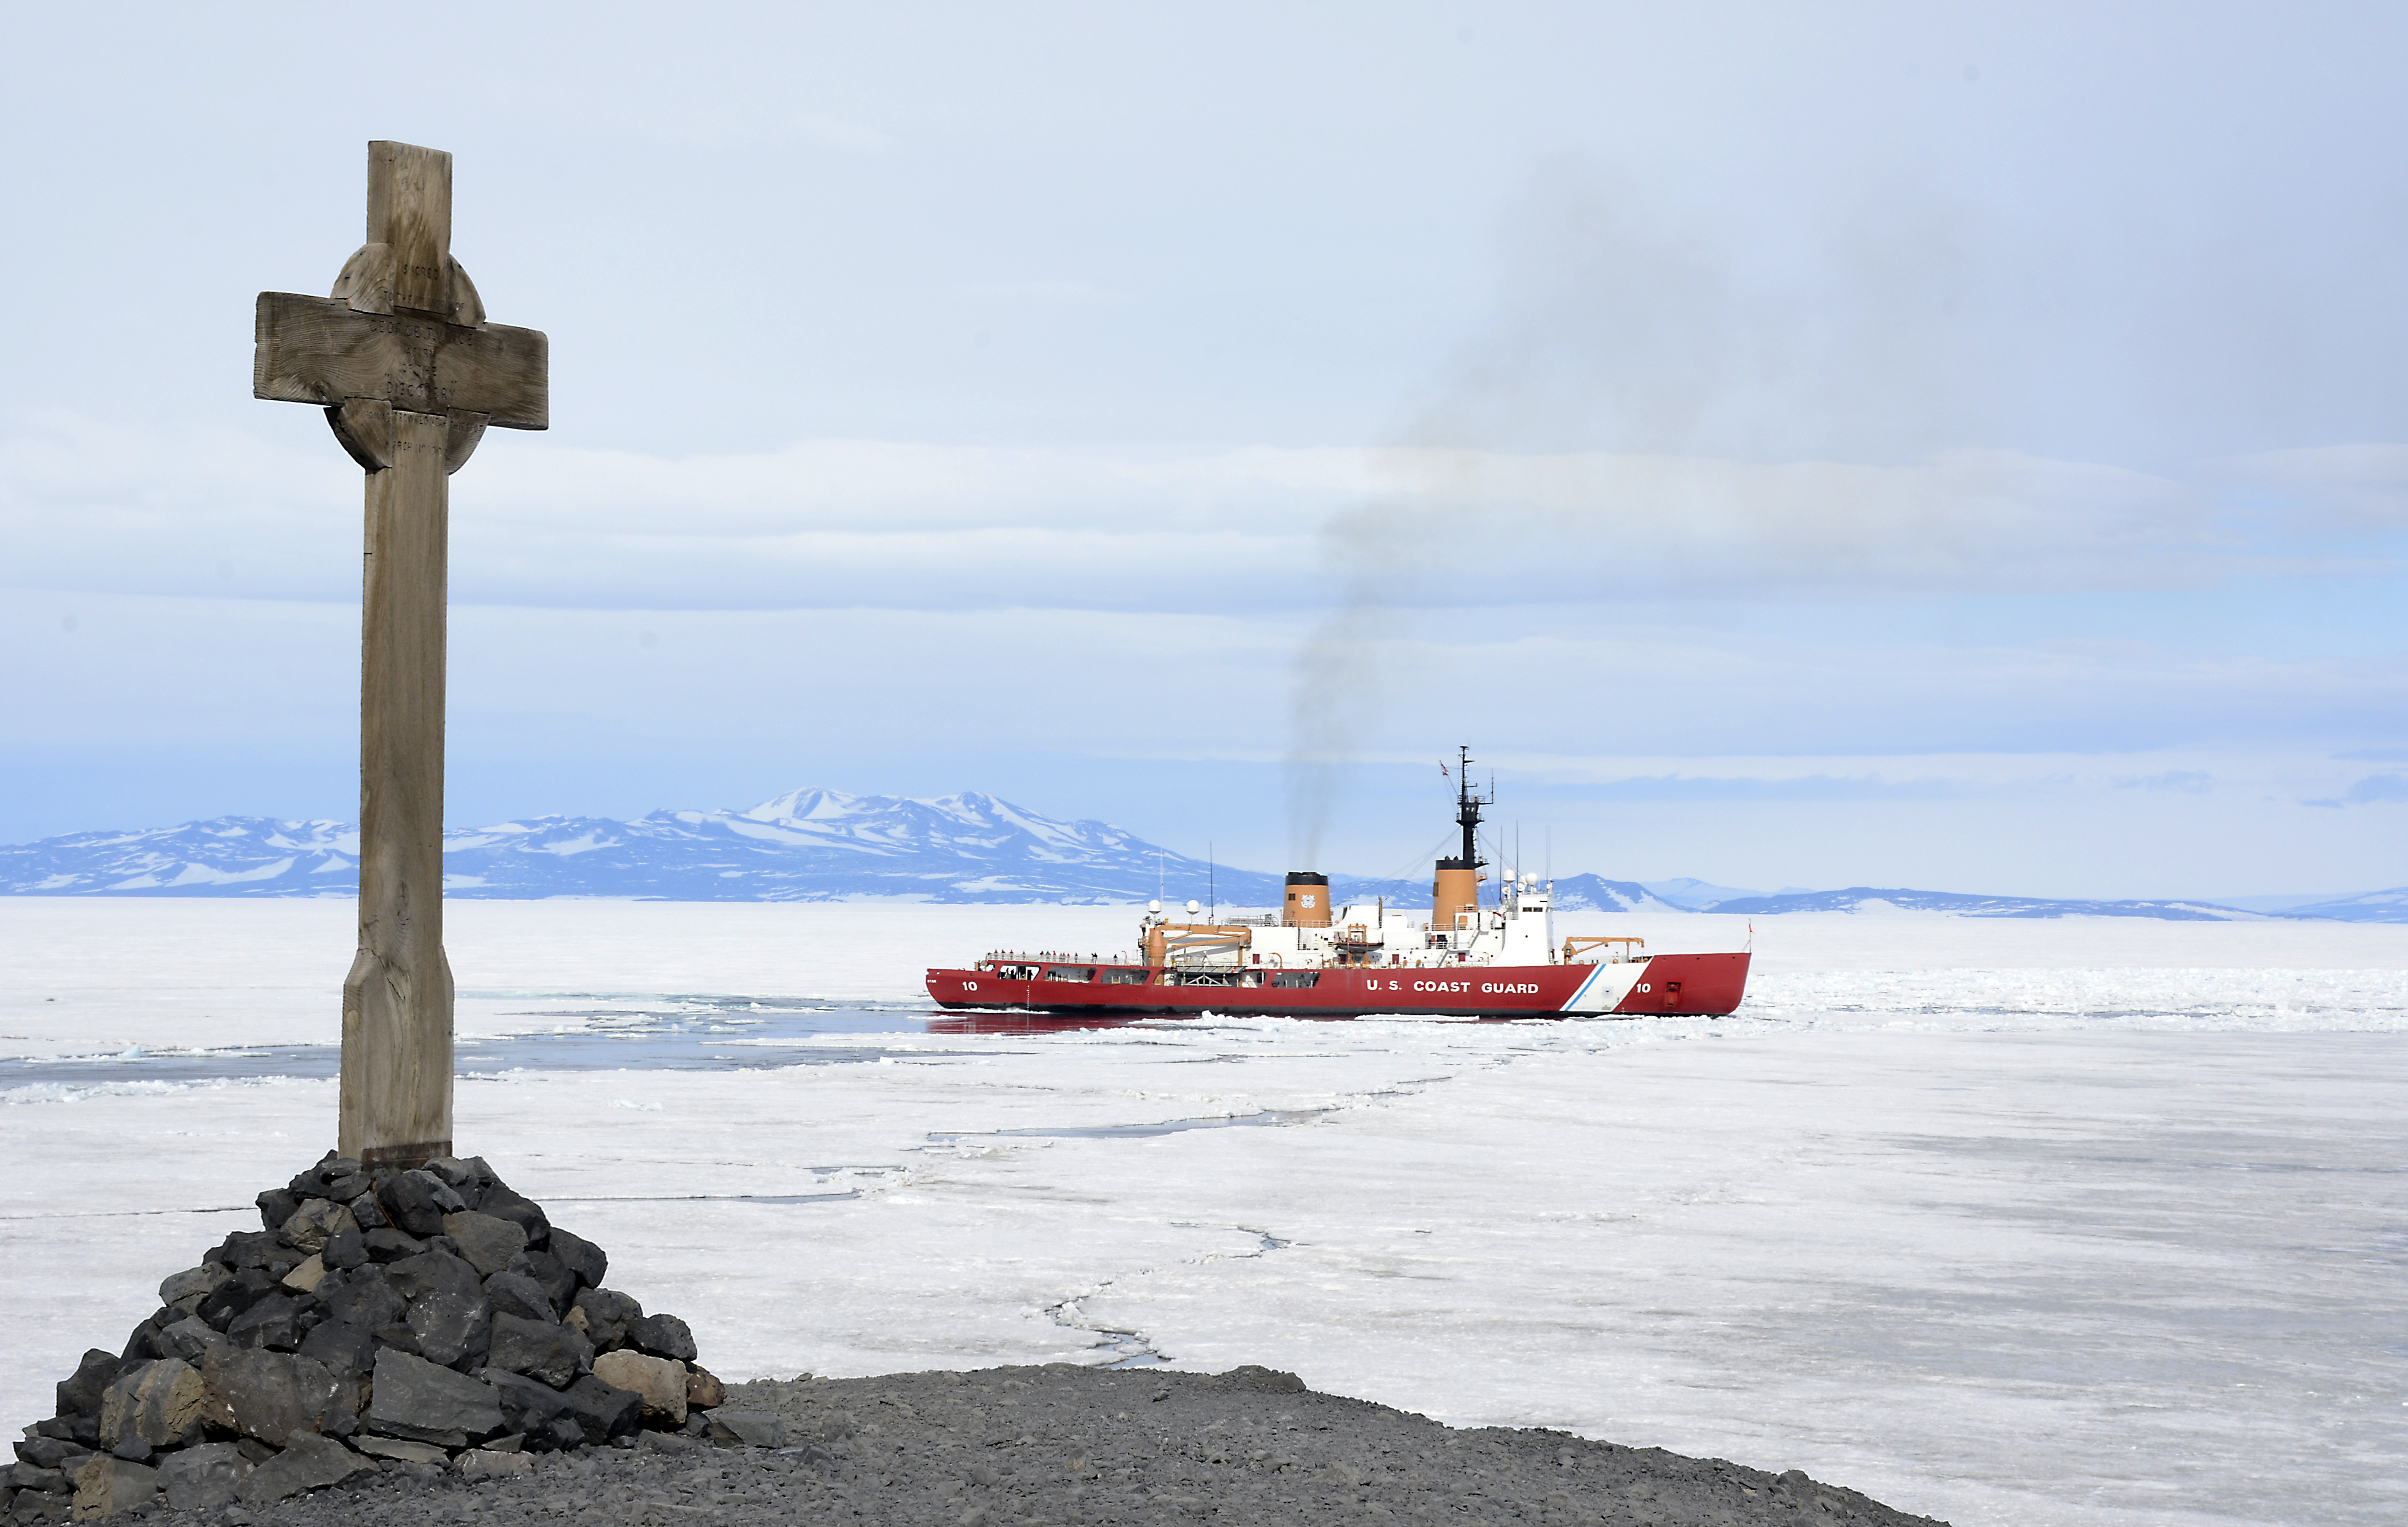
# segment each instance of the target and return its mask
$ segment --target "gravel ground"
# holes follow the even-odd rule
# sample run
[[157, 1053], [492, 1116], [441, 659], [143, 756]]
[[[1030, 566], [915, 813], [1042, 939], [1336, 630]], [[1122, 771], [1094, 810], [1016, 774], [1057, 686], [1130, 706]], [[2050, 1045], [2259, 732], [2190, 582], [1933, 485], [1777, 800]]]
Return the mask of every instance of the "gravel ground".
[[752, 1523], [834, 1520], [972, 1527], [1203, 1521], [1274, 1524], [1360, 1520], [1702, 1524], [1771, 1522], [1930, 1524], [1842, 1488], [1729, 1463], [1584, 1440], [1548, 1430], [1455, 1429], [1379, 1405], [1309, 1391], [1294, 1377], [1249, 1367], [1220, 1376], [1054, 1365], [831, 1380], [763, 1381], [731, 1388], [724, 1409], [773, 1413], [789, 1432], [785, 1449], [713, 1447], [684, 1436], [647, 1434], [636, 1449], [530, 1457], [528, 1474], [470, 1482], [432, 1465], [392, 1465], [368, 1482], [266, 1507], [144, 1519], [265, 1527], [441, 1527], [452, 1523], [568, 1521], [601, 1524]]

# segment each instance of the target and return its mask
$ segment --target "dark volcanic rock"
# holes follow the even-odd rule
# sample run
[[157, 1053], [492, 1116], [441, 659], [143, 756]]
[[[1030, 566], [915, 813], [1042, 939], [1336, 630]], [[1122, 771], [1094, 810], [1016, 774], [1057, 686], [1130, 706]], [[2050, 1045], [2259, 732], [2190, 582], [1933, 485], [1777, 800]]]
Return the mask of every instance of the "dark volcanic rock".
[[294, 1434], [317, 1432], [343, 1395], [343, 1386], [337, 1375], [322, 1363], [299, 1355], [235, 1348], [230, 1343], [209, 1349], [201, 1370], [208, 1398], [202, 1415], [210, 1424], [281, 1448]]
[[351, 1446], [366, 1456], [423, 1465], [441, 1465], [448, 1462], [449, 1452], [441, 1447], [363, 1432], [351, 1439]]
[[576, 1329], [552, 1321], [535, 1320], [508, 1315], [493, 1316], [490, 1365], [536, 1378], [555, 1389], [563, 1389], [592, 1366], [595, 1355], [592, 1346]]
[[29, 1430], [29, 1434], [64, 1440], [90, 1450], [97, 1446], [98, 1423], [96, 1416], [87, 1415], [57, 1416], [36, 1422]]
[[322, 1282], [320, 1292], [327, 1318], [370, 1333], [402, 1320], [408, 1302], [380, 1268], [370, 1267], [351, 1270], [340, 1287], [329, 1292]]
[[386, 1279], [404, 1299], [413, 1302], [437, 1288], [475, 1296], [481, 1293], [482, 1277], [467, 1262], [445, 1251], [435, 1249], [392, 1263], [386, 1268]]
[[155, 1319], [147, 1319], [132, 1330], [121, 1353], [121, 1363], [127, 1363], [156, 1359], [167, 1355], [159, 1344], [160, 1329]]
[[597, 1352], [615, 1349], [626, 1344], [629, 1325], [644, 1317], [641, 1306], [633, 1297], [614, 1291], [593, 1289], [577, 1293], [573, 1306], [583, 1314], [588, 1335]]
[[480, 1212], [510, 1220], [524, 1233], [529, 1249], [543, 1248], [550, 1234], [550, 1225], [544, 1211], [534, 1203], [496, 1183], [482, 1195]]
[[552, 1228], [544, 1249], [577, 1277], [580, 1287], [593, 1288], [603, 1285], [608, 1268], [608, 1257], [603, 1248], [555, 1226]]
[[344, 1205], [326, 1199], [311, 1199], [305, 1202], [283, 1225], [280, 1233], [284, 1242], [305, 1256], [321, 1251], [333, 1235], [357, 1228], [355, 1220]]
[[410, 1302], [406, 1320], [422, 1356], [428, 1361], [449, 1367], [471, 1368], [484, 1365], [493, 1316], [480, 1291], [466, 1292], [446, 1287], [431, 1289]]
[[397, 1322], [378, 1329], [374, 1334], [375, 1340], [383, 1348], [388, 1348], [413, 1355], [419, 1355], [415, 1334], [406, 1323]]
[[299, 1319], [303, 1306], [301, 1300], [275, 1292], [264, 1293], [229, 1322], [224, 1337], [237, 1347], [294, 1350], [300, 1344]]
[[201, 1265], [171, 1276], [159, 1285], [159, 1295], [162, 1305], [187, 1316], [193, 1312], [203, 1298], [232, 1277], [232, 1272], [221, 1263], [206, 1263]]
[[481, 1159], [471, 1161], [451, 1156], [431, 1159], [423, 1169], [464, 1196], [464, 1202], [469, 1195], [480, 1193], [492, 1178], [491, 1171], [484, 1169]]
[[577, 1447], [586, 1439], [572, 1398], [543, 1382], [509, 1370], [489, 1367], [482, 1377], [499, 1397], [506, 1431], [524, 1437], [530, 1449], [540, 1451]]
[[291, 1264], [300, 1260], [281, 1239], [276, 1230], [257, 1232], [237, 1232], [230, 1234], [214, 1254], [216, 1260], [230, 1269], [263, 1269], [279, 1261]]
[[485, 1297], [498, 1314], [508, 1314], [529, 1320], [550, 1321], [558, 1320], [558, 1314], [548, 1294], [534, 1279], [522, 1273], [503, 1271], [487, 1277], [483, 1285]]
[[36, 1433], [14, 1444], [18, 1461], [41, 1469], [56, 1469], [69, 1453], [82, 1450], [69, 1439], [47, 1436]]
[[641, 1426], [642, 1394], [618, 1388], [590, 1375], [580, 1377], [566, 1391], [589, 1444], [599, 1445], [610, 1439], [634, 1433]]
[[270, 1189], [256, 1195], [255, 1202], [263, 1220], [263, 1228], [270, 1232], [278, 1231], [300, 1205], [301, 1196], [289, 1189]]
[[321, 1363], [336, 1373], [367, 1373], [372, 1370], [378, 1346], [370, 1333], [341, 1320], [326, 1320], [312, 1329], [301, 1343], [300, 1354]]
[[158, 1466], [158, 1482], [166, 1506], [171, 1510], [187, 1511], [210, 1510], [234, 1503], [237, 1486], [253, 1466], [233, 1444], [216, 1443], [194, 1447], [166, 1456]]
[[394, 1225], [414, 1235], [426, 1236], [441, 1234], [443, 1216], [464, 1210], [466, 1206], [456, 1192], [431, 1172], [417, 1170], [401, 1173], [380, 1186], [380, 1201]]
[[56, 1386], [56, 1413], [61, 1416], [77, 1415], [97, 1417], [107, 1390], [115, 1379], [121, 1361], [116, 1355], [98, 1349], [86, 1350], [75, 1374]]
[[320, 1253], [322, 1265], [330, 1271], [342, 1271], [366, 1263], [369, 1260], [364, 1234], [355, 1223], [353, 1227], [337, 1233], [329, 1239]]
[[201, 1299], [194, 1313], [208, 1325], [222, 1332], [228, 1329], [232, 1320], [259, 1298], [276, 1288], [277, 1280], [262, 1268], [245, 1266]]
[[236, 1487], [236, 1496], [247, 1505], [256, 1506], [279, 1501], [299, 1493], [339, 1484], [363, 1473], [373, 1473], [378, 1465], [333, 1440], [319, 1436], [297, 1436], [281, 1453], [252, 1469]]
[[459, 1255], [473, 1266], [481, 1277], [507, 1270], [512, 1259], [527, 1249], [527, 1234], [514, 1221], [486, 1213], [468, 1211], [445, 1216], [442, 1232], [459, 1246]]
[[316, 1164], [293, 1177], [287, 1189], [299, 1197], [347, 1200], [365, 1189], [366, 1177], [357, 1160], [330, 1153]]
[[530, 1251], [512, 1261], [511, 1269], [522, 1272], [538, 1283], [556, 1306], [565, 1307], [570, 1305], [579, 1292], [575, 1275], [555, 1258], [545, 1252]]
[[374, 1371], [373, 1398], [362, 1420], [370, 1432], [456, 1449], [497, 1434], [504, 1423], [497, 1391], [482, 1382], [421, 1359], [389, 1349], [380, 1352]]
[[697, 1356], [697, 1349], [686, 1322], [673, 1315], [656, 1314], [640, 1318], [628, 1325], [627, 1341], [638, 1350], [651, 1355], [690, 1363]]
[[27, 1435], [56, 1439], [83, 1446], [88, 1450], [97, 1443], [97, 1417], [79, 1415], [75, 1416], [57, 1416], [36, 1422], [27, 1432]]
[[427, 1250], [424, 1242], [398, 1229], [387, 1226], [363, 1231], [363, 1245], [370, 1260], [376, 1263], [388, 1264], [418, 1256]]
[[721, 1408], [709, 1418], [709, 1438], [717, 1443], [768, 1448], [783, 1448], [789, 1443], [785, 1423], [778, 1417], [763, 1412]]
[[200, 1363], [208, 1348], [227, 1340], [224, 1334], [211, 1328], [195, 1317], [187, 1317], [162, 1328], [154, 1341], [165, 1356], [171, 1356], [196, 1366]]

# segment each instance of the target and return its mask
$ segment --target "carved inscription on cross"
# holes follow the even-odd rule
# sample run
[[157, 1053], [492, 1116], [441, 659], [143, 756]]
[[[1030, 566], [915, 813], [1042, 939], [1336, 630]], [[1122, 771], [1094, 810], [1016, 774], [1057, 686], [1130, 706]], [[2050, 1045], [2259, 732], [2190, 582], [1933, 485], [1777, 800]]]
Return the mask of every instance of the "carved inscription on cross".
[[441, 938], [448, 478], [468, 460], [487, 426], [538, 430], [548, 427], [548, 340], [542, 332], [487, 323], [476, 289], [451, 252], [451, 154], [382, 140], [369, 144], [366, 244], [346, 263], [329, 298], [263, 292], [256, 307], [255, 397], [322, 406], [338, 440], [367, 473], [364, 588], [359, 947], [343, 994], [338, 1149], [368, 1163], [416, 1165], [452, 1150], [452, 982]]

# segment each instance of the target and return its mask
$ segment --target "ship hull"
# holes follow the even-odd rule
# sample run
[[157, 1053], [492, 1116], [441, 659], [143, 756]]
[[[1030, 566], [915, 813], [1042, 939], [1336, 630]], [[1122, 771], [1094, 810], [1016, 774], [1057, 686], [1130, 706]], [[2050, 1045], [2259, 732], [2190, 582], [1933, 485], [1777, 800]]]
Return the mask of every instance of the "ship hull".
[[[1154, 971], [1140, 985], [1102, 979], [1007, 978], [991, 970], [934, 968], [926, 972], [926, 991], [939, 1006], [956, 1009], [1002, 1009], [1080, 1016], [1268, 1015], [1320, 1019], [1391, 1015], [1477, 1018], [1723, 1016], [1736, 1009], [1743, 996], [1751, 955], [1739, 953], [1659, 954], [1644, 960], [1596, 964], [1329, 967], [1309, 987], [1239, 984], [1268, 974], [1257, 970], [1230, 970], [1231, 984], [1165, 984]], [[1088, 967], [1098, 978], [1116, 967]]]

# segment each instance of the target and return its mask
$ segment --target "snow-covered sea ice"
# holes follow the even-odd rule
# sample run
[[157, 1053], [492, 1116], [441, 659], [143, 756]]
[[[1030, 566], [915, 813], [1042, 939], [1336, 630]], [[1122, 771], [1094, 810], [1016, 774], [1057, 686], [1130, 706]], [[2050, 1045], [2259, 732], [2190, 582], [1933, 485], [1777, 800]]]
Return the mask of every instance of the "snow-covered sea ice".
[[[2406, 1498], [2408, 1177], [2397, 1099], [2408, 1078], [2408, 928], [1814, 917], [1758, 920], [1753, 999], [1736, 1020], [1629, 1023], [1197, 1021], [965, 1033], [909, 1005], [921, 967], [997, 946], [1112, 949], [1127, 941], [1121, 909], [459, 903], [450, 915], [465, 1036], [515, 1035], [501, 1070], [464, 1058], [460, 1136], [559, 1218], [613, 1250], [613, 1283], [674, 1304], [729, 1377], [1054, 1360], [1286, 1366], [1314, 1384], [1460, 1421], [1546, 1425], [1840, 1479], [1900, 1506], [1967, 1522], [2389, 1522]], [[146, 1058], [179, 1049], [329, 1042], [349, 933], [343, 904], [7, 900], [0, 916], [0, 1054], [119, 1058], [58, 1084], [18, 1063], [0, 1092], [0, 1297], [18, 1341], [0, 1406], [30, 1420], [85, 1345], [112, 1343], [150, 1307], [157, 1280], [251, 1215], [243, 1201], [329, 1143], [333, 1082], [186, 1070], [146, 1081]], [[541, 1035], [681, 1022], [710, 1067], [549, 1066]], [[1713, 918], [1602, 919], [1659, 947], [1726, 948], [1746, 931]]]

